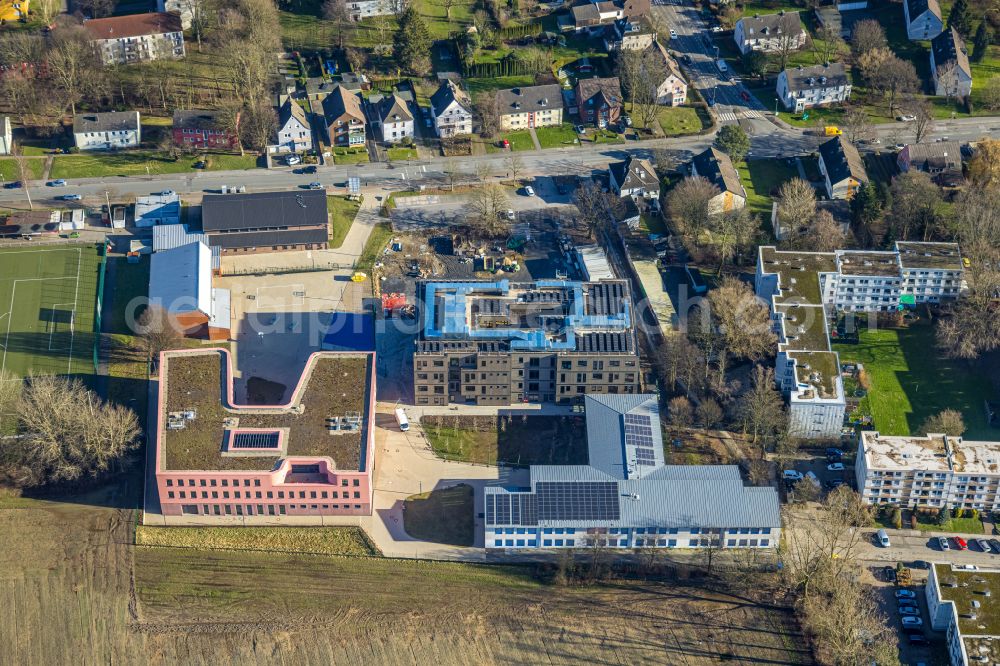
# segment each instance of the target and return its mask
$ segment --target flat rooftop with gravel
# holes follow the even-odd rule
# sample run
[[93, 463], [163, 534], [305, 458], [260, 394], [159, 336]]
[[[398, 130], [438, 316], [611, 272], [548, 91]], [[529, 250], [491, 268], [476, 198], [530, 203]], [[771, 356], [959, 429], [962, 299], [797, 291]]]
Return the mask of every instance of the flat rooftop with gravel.
[[[234, 409], [227, 396], [228, 366], [220, 350], [201, 353], [164, 354], [162, 371], [166, 384], [160, 423], [165, 470], [196, 470], [257, 471], [274, 469], [281, 458], [297, 456], [330, 457], [339, 470], [359, 470], [367, 425], [372, 369], [370, 355], [316, 354], [303, 372], [299, 391], [289, 406], [238, 406]], [[238, 429], [273, 429], [285, 432], [286, 451], [281, 455], [269, 456], [232, 457], [222, 455], [228, 419], [238, 418]], [[343, 416], [349, 412], [361, 413], [362, 423], [358, 431], [331, 435], [327, 425], [327, 417]], [[187, 421], [183, 429], [175, 430], [166, 428], [167, 413], [193, 410], [195, 417]]]

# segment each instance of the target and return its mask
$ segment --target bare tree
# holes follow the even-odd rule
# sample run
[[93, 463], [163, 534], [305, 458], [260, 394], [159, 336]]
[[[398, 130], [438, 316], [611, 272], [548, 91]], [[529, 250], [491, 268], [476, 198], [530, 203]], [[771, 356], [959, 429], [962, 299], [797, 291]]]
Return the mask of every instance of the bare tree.
[[850, 142], [855, 144], [871, 138], [874, 134], [874, 127], [868, 115], [865, 111], [863, 106], [849, 106], [844, 113], [840, 125], [845, 133], [845, 135]]
[[891, 185], [892, 207], [887, 217], [896, 239], [903, 240], [910, 238], [914, 230], [919, 231], [924, 241], [928, 240], [937, 227], [939, 221], [937, 211], [941, 203], [940, 189], [934, 184], [929, 175], [921, 171], [913, 169], [894, 178]]
[[975, 152], [968, 164], [968, 177], [976, 188], [988, 189], [1000, 188], [1000, 140], [985, 137], [977, 143]]
[[272, 106], [263, 98], [249, 104], [243, 111], [240, 125], [242, 141], [255, 150], [263, 152], [276, 134], [278, 123], [276, 112]]
[[787, 67], [788, 60], [793, 52], [798, 51], [801, 46], [799, 42], [798, 35], [786, 32], [779, 35], [774, 53], [778, 66], [778, 71], [784, 71]]
[[587, 229], [589, 238], [597, 238], [610, 222], [606, 196], [592, 179], [581, 184], [573, 193], [573, 202], [580, 214], [579, 219]]
[[728, 357], [757, 361], [766, 357], [772, 353], [777, 340], [772, 328], [768, 305], [756, 296], [746, 283], [732, 277], [723, 278], [720, 286], [710, 292], [709, 297], [713, 322], [721, 337], [721, 345], [716, 354], [720, 380], [724, 379]]
[[15, 167], [29, 206], [29, 210], [33, 210], [33, 204], [30, 193], [30, 181], [32, 174], [28, 164], [28, 159], [21, 155], [14, 156], [15, 163]]
[[447, 180], [451, 191], [454, 191], [456, 181], [461, 171], [459, 165], [452, 159], [448, 159], [443, 167], [443, 171]]
[[83, 99], [85, 92], [100, 74], [100, 63], [96, 56], [96, 52], [91, 44], [89, 34], [80, 26], [70, 26], [55, 32], [46, 55], [46, 67], [65, 103], [69, 107], [72, 114], [76, 114], [77, 104]]
[[137, 322], [137, 331], [142, 351], [146, 354], [148, 361], [157, 361], [161, 352], [177, 348], [182, 340], [183, 336], [175, 317], [174, 318], [164, 306], [150, 305], [140, 315]]
[[796, 234], [810, 222], [816, 211], [816, 202], [815, 191], [811, 184], [800, 178], [794, 178], [785, 182], [780, 186], [777, 201], [777, 221], [781, 229], [792, 235]]
[[[951, 358], [973, 359], [1000, 347], [1000, 319], [995, 314], [994, 301], [1000, 290], [1000, 249], [994, 239], [976, 239], [963, 244], [962, 249], [968, 264], [964, 276], [968, 288], [961, 298], [949, 308], [946, 316], [938, 318], [937, 343], [945, 355]], [[968, 203], [962, 204], [960, 198], [960, 208], [967, 207]], [[990, 194], [993, 199], [995, 204], [996, 195]]]
[[874, 89], [882, 94], [888, 106], [889, 115], [894, 115], [900, 95], [918, 90], [920, 82], [913, 64], [911, 62], [902, 60], [895, 55], [891, 55], [880, 63], [874, 70], [869, 78], [869, 82]]
[[696, 415], [698, 421], [702, 428], [711, 429], [716, 427], [722, 422], [723, 416], [723, 412], [718, 402], [712, 398], [705, 397], [701, 401], [696, 410]]
[[700, 233], [708, 229], [710, 218], [710, 201], [721, 193], [716, 186], [704, 178], [699, 176], [685, 178], [673, 188], [667, 197], [667, 209], [674, 227], [679, 234], [693, 238], [697, 238]]
[[752, 243], [759, 230], [759, 218], [746, 207], [742, 207], [727, 211], [712, 218], [712, 237], [715, 250], [719, 257], [718, 275], [722, 275], [722, 270], [726, 262], [734, 259], [741, 251]]
[[966, 428], [963, 417], [962, 412], [952, 409], [946, 409], [926, 419], [922, 425], [920, 430], [921, 434], [945, 434], [954, 437], [959, 437], [965, 432]]
[[984, 85], [980, 92], [981, 100], [981, 104], [986, 108], [994, 111], [1000, 108], [1000, 77], [991, 77]]
[[20, 400], [23, 384], [22, 379], [5, 369], [0, 368], [0, 435], [13, 431], [16, 425], [17, 417], [17, 407]]
[[667, 64], [660, 52], [655, 49], [640, 50], [636, 49], [620, 49], [617, 54], [617, 72], [627, 100], [631, 103], [631, 110], [638, 124], [648, 129], [655, 119], [658, 111], [658, 88], [666, 78]]
[[456, 0], [441, 0], [441, 4], [444, 8], [446, 13], [446, 19], [450, 24], [451, 20], [451, 11], [455, 4], [456, 4]]
[[323, 18], [333, 23], [337, 31], [340, 50], [344, 49], [344, 32], [349, 27], [351, 20], [350, 14], [346, 0], [324, 0], [322, 7]]
[[855, 57], [859, 57], [874, 49], [885, 48], [888, 46], [888, 41], [884, 30], [878, 20], [874, 19], [865, 19], [854, 24], [851, 35], [851, 46]]
[[18, 437], [4, 440], [0, 444], [3, 449], [2, 459], [12, 461], [14, 468], [11, 472], [20, 485], [33, 486], [94, 476], [107, 470], [111, 464], [136, 446], [140, 428], [135, 414], [127, 408], [104, 402], [78, 380], [51, 376], [33, 376], [28, 379], [22, 391], [18, 409]]
[[491, 238], [506, 236], [510, 231], [510, 223], [505, 213], [509, 205], [509, 201], [503, 187], [497, 184], [485, 184], [474, 189], [470, 199], [470, 205], [473, 215], [469, 220], [473, 228], [483, 236]]
[[691, 402], [685, 396], [677, 396], [670, 400], [668, 406], [668, 417], [671, 424], [676, 427], [681, 428], [686, 428], [692, 425], [694, 421], [694, 412]]
[[116, 0], [78, 0], [75, 4], [76, 8], [84, 14], [92, 18], [101, 18], [110, 16], [113, 12], [117, 3]]
[[776, 390], [773, 368], [757, 365], [753, 371], [751, 387], [740, 396], [737, 406], [738, 418], [744, 432], [750, 434], [754, 444], [761, 443], [761, 458], [767, 445], [788, 423], [781, 394]]
[[498, 95], [496, 91], [488, 91], [480, 94], [476, 97], [475, 106], [480, 118], [481, 135], [486, 138], [491, 138], [497, 134], [500, 130], [500, 115]]
[[476, 164], [474, 169], [476, 180], [481, 183], [485, 183], [489, 182], [493, 175], [493, 168], [491, 164], [486, 162], [480, 162]]
[[821, 62], [831, 62], [839, 58], [846, 45], [840, 34], [840, 29], [831, 25], [822, 25], [817, 31], [818, 40], [813, 41], [815, 51]]
[[934, 121], [933, 110], [925, 98], [915, 99], [913, 104], [910, 106], [911, 112], [915, 117], [913, 124], [915, 135], [915, 143], [921, 143], [933, 132], [934, 126]]
[[803, 250], [814, 252], [832, 252], [843, 247], [845, 240], [845, 234], [830, 212], [826, 210], [820, 210], [815, 215], [802, 236], [800, 245]]
[[367, 59], [364, 51], [358, 48], [348, 47], [345, 51], [345, 56], [349, 66], [353, 72], [362, 72], [365, 68], [365, 64]]
[[525, 169], [525, 165], [523, 159], [518, 155], [511, 153], [505, 158], [504, 163], [508, 171], [509, 178], [515, 182], [518, 182]]

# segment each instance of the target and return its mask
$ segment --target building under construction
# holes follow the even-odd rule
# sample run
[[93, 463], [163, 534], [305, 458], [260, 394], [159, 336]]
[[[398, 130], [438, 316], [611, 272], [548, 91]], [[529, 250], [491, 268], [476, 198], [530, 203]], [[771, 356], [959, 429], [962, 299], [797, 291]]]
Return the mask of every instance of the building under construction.
[[414, 346], [414, 389], [416, 405], [446, 405], [450, 403], [502, 405], [524, 402], [566, 402], [590, 394], [630, 394], [640, 392], [640, 372], [633, 309], [627, 281], [617, 280], [586, 282], [552, 280], [518, 283], [499, 281], [439, 282], [418, 282], [421, 329]]

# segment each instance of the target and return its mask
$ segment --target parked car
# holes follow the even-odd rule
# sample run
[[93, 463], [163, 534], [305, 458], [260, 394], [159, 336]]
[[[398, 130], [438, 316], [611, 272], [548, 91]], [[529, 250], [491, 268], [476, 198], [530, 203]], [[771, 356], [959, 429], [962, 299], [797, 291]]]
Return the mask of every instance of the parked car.
[[833, 455], [834, 456], [838, 456], [842, 457], [844, 454], [843, 450], [833, 447], [829, 447], [825, 449], [825, 455], [829, 456]]
[[907, 634], [907, 639], [910, 644], [915, 645], [925, 645], [929, 643], [925, 636], [921, 633], [911, 632]]
[[509, 140], [505, 139], [501, 140], [501, 147], [506, 150], [510, 150], [510, 145]]
[[990, 539], [988, 542], [992, 548], [995, 552], [1000, 553], [1000, 540], [994, 539]]
[[155, 193], [159, 196], [172, 196], [176, 194], [173, 190], [168, 189]]
[[844, 471], [845, 468], [843, 463], [839, 462], [834, 462], [836, 463], [831, 463], [827, 465], [827, 471]]
[[911, 568], [922, 569], [926, 570], [930, 568], [929, 562], [922, 560], [915, 560], [910, 564]]
[[945, 551], [950, 551], [950, 545], [946, 537], [937, 537], [937, 544], [940, 550]]
[[916, 116], [911, 114], [902, 114], [904, 115], [897, 116], [897, 120], [903, 122], [910, 122], [916, 120]]
[[578, 124], [574, 126], [575, 131], [579, 134], [585, 134], [586, 132], [586, 128], [583, 124]]
[[909, 616], [914, 617], [921, 615], [918, 609], [914, 607], [906, 606], [900, 606], [898, 609], [899, 614], [905, 617]]
[[829, 489], [835, 489], [845, 484], [845, 482], [841, 479], [832, 479], [834, 480], [827, 481], [825, 485]]
[[530, 186], [525, 186], [524, 191], [525, 195], [529, 197], [534, 197], [535, 193], [534, 189]]
[[904, 627], [922, 627], [923, 621], [921, 617], [909, 616], [904, 616], [900, 619]]
[[918, 602], [914, 599], [905, 598], [897, 600], [898, 607], [903, 607], [918, 608]]
[[515, 220], [515, 214], [514, 210], [510, 209], [507, 209], [505, 213], [505, 218], [508, 220]]
[[321, 183], [317, 181], [314, 181], [309, 184], [309, 189], [314, 190], [318, 190], [323, 189], [323, 187]]
[[12, 181], [4, 184], [4, 189], [16, 189], [21, 187], [21, 181]]
[[968, 550], [968, 544], [963, 538], [959, 537], [953, 537], [953, 540], [957, 549], [961, 551]]
[[193, 164], [193, 168], [196, 169], [205, 169], [207, 165], [205, 161], [199, 160]]
[[675, 39], [677, 38], [677, 34], [675, 30], [674, 29], [670, 29], [669, 31], [670, 39]]
[[789, 481], [799, 481], [803, 479], [803, 474], [796, 470], [783, 470], [783, 479]]
[[302, 171], [303, 174], [315, 174], [317, 171], [317, 167], [314, 165], [310, 165], [303, 168]]
[[891, 566], [887, 566], [883, 568], [883, 576], [886, 581], [891, 583], [895, 583], [897, 579], [895, 568]]
[[713, 25], [711, 28], [711, 32], [715, 33], [719, 33], [723, 32], [723, 28], [719, 25]]
[[300, 164], [302, 160], [297, 154], [291, 154], [286, 157], [286, 164], [289, 166], [294, 166]]
[[990, 544], [988, 543], [986, 539], [976, 539], [975, 542], [982, 552], [987, 553], [991, 552]]
[[58, 198], [64, 201], [80, 201], [83, 197], [79, 194], [67, 194]]
[[724, 73], [728, 72], [728, 67], [725, 61], [719, 58], [716, 63], [717, 67], [720, 72]]
[[63, 187], [66, 185], [66, 181], [63, 179], [57, 179], [49, 182], [46, 184], [50, 187]]
[[914, 591], [906, 589], [898, 589], [893, 593], [897, 599], [916, 599], [916, 594]]

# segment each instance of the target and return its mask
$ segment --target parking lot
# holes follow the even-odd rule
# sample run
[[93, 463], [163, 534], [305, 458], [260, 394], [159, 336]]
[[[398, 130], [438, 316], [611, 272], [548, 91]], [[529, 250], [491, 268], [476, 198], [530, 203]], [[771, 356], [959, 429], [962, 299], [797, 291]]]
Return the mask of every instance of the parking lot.
[[[920, 663], [930, 665], [947, 663], [947, 653], [944, 633], [935, 631], [930, 627], [924, 588], [927, 577], [927, 570], [923, 568], [908, 567], [911, 580], [910, 585], [898, 585], [895, 565], [888, 564], [869, 567], [881, 608], [889, 620], [889, 625], [897, 631], [899, 639], [901, 663], [912, 666]], [[919, 626], [904, 626], [903, 617], [919, 618]], [[905, 607], [913, 610], [900, 610]], [[916, 623], [916, 619], [907, 622]]]

